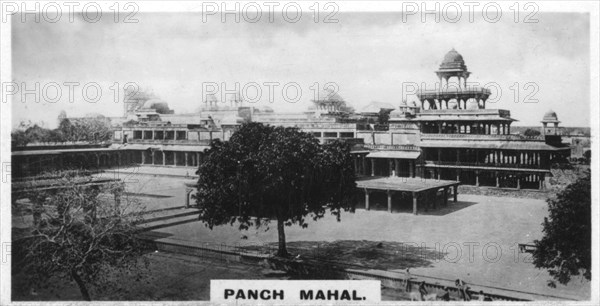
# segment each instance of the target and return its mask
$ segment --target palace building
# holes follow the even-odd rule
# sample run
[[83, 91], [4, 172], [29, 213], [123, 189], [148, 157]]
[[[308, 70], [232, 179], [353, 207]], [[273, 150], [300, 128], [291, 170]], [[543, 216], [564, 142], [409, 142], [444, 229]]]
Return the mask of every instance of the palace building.
[[[19, 148], [13, 150], [13, 176], [28, 176], [42, 171], [64, 167], [90, 167], [105, 168], [135, 164], [176, 167], [196, 167], [202, 162], [204, 153], [213, 139], [227, 140], [243, 122], [251, 121], [274, 125], [296, 127], [315, 136], [322, 142], [339, 139], [352, 143], [355, 168], [358, 177], [396, 178], [413, 179], [409, 193], [418, 191], [419, 180], [430, 189], [437, 189], [436, 185], [424, 180], [439, 180], [444, 191], [457, 184], [503, 188], [528, 189], [544, 189], [553, 164], [565, 162], [570, 155], [570, 146], [562, 143], [558, 117], [552, 110], [542, 115], [543, 134], [532, 137], [511, 133], [511, 125], [516, 121], [508, 110], [486, 108], [486, 101], [490, 95], [489, 89], [468, 85], [467, 80], [470, 75], [463, 57], [454, 49], [446, 54], [436, 74], [440, 83], [432, 90], [418, 91], [418, 101], [393, 104], [376, 102], [370, 104], [361, 111], [354, 111], [339, 95], [329, 91], [323, 91], [314, 98], [312, 107], [303, 112], [291, 113], [277, 113], [267, 107], [247, 106], [239, 96], [223, 103], [211, 95], [196, 112], [189, 114], [175, 114], [166, 103], [142, 92], [126, 100], [123, 117], [112, 118], [114, 133], [112, 144], [102, 146], [31, 149]], [[367, 207], [370, 184], [365, 188]], [[380, 117], [390, 117], [383, 122]]]

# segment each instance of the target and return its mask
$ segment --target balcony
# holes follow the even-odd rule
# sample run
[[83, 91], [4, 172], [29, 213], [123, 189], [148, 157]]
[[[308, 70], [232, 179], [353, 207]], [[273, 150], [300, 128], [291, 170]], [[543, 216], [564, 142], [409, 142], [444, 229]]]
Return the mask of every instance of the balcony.
[[461, 88], [453, 86], [448, 87], [435, 89], [425, 89], [419, 90], [418, 95], [422, 95], [451, 94], [455, 94], [462, 95], [460, 94], [469, 95], [491, 95], [491, 91], [487, 88], [472, 86], [467, 86], [467, 88]]
[[364, 144], [364, 148], [375, 150], [385, 150], [406, 151], [420, 151], [420, 147], [413, 145], [397, 145], [377, 144]]
[[528, 136], [508, 134], [509, 135], [485, 134], [467, 134], [453, 133], [449, 134], [433, 133], [421, 133], [421, 140], [456, 139], [465, 139], [472, 140], [470, 139], [493, 140], [506, 140], [529, 141], [545, 141], [544, 136]]

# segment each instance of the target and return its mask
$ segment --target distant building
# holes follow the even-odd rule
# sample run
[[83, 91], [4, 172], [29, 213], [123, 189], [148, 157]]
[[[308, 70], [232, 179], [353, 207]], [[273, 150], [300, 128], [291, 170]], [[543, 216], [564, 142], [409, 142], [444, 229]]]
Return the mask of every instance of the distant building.
[[[321, 92], [312, 100], [313, 104], [308, 110], [295, 113], [276, 113], [267, 107], [261, 108], [245, 105], [240, 96], [223, 103], [213, 96], [209, 96], [194, 114], [175, 114], [166, 104], [152, 96], [141, 93], [128, 99], [122, 118], [112, 118], [117, 124], [114, 128], [113, 144], [108, 147], [81, 151], [71, 148], [67, 150], [13, 151], [15, 173], [25, 175], [41, 171], [45, 167], [56, 167], [91, 164], [100, 167], [135, 164], [196, 167], [202, 162], [204, 153], [213, 139], [227, 140], [243, 122], [253, 121], [273, 125], [295, 127], [312, 134], [322, 142], [340, 139], [352, 143], [355, 169], [358, 176], [409, 177], [458, 181], [466, 185], [510, 188], [543, 189], [551, 173], [552, 164], [565, 161], [570, 155], [570, 145], [562, 143], [557, 114], [550, 110], [542, 118], [543, 134], [532, 138], [511, 134], [511, 124], [515, 121], [508, 110], [486, 108], [486, 101], [490, 95], [489, 89], [467, 85], [467, 80], [470, 75], [463, 57], [454, 48], [445, 56], [436, 74], [441, 83], [435, 90], [421, 90], [418, 94], [419, 101], [403, 101], [396, 106], [389, 103], [373, 102], [356, 113], [339, 94], [328, 91]], [[386, 125], [375, 124], [380, 113], [390, 114]], [[450, 83], [455, 77], [458, 83]], [[39, 162], [43, 159], [51, 162]]]

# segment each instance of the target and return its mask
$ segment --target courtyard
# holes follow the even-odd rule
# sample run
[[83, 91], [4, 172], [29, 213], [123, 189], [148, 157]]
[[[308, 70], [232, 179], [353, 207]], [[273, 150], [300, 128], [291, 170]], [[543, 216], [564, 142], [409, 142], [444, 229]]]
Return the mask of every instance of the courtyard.
[[[530, 253], [519, 253], [518, 244], [530, 244], [541, 237], [541, 224], [547, 213], [547, 203], [540, 199], [499, 197], [481, 195], [459, 194], [458, 202], [435, 210], [414, 215], [408, 212], [389, 213], [383, 209], [387, 203], [381, 203], [382, 210], [377, 210], [377, 202], [372, 203], [372, 210], [357, 209], [354, 213], [342, 212], [341, 222], [337, 222], [334, 216], [328, 215], [317, 222], [310, 220], [306, 230], [296, 226], [286, 227], [286, 238], [290, 251], [300, 254], [320, 255], [331, 253], [334, 260], [352, 263], [364, 268], [401, 272], [410, 267], [413, 277], [431, 277], [446, 280], [463, 279], [473, 287], [482, 286], [528, 292], [571, 299], [586, 299], [591, 295], [589, 282], [575, 278], [566, 287], [557, 283], [557, 288], [547, 287], [547, 281], [551, 279], [548, 273], [533, 266]], [[141, 167], [135, 170], [121, 170], [120, 175], [126, 175], [128, 184], [127, 191], [141, 200], [150, 210], [182, 206], [185, 202], [185, 182], [192, 181], [193, 170]], [[240, 231], [236, 226], [218, 226], [211, 230], [198, 220], [152, 231], [166, 241], [188, 242], [192, 244], [204, 243], [246, 247], [273, 248], [277, 242], [277, 232], [274, 222], [268, 229], [263, 227]], [[164, 170], [168, 176], [147, 175], [143, 173], [155, 173], [159, 175]]]

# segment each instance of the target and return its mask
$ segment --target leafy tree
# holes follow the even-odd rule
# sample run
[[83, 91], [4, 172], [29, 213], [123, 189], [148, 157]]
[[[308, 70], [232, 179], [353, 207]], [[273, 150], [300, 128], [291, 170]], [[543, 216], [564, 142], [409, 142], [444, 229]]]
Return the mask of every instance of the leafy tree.
[[[548, 199], [549, 209], [549, 217], [545, 218], [543, 224], [543, 239], [535, 241], [536, 249], [533, 254], [534, 263], [537, 268], [546, 268], [554, 279], [563, 284], [568, 283], [573, 276], [582, 274], [586, 279], [591, 280], [592, 231], [591, 203], [591, 180], [590, 173], [588, 170], [586, 175], [569, 185], [554, 198]], [[554, 281], [548, 284], [554, 287]]]
[[379, 111], [377, 123], [380, 125], [387, 125], [390, 117], [390, 114], [391, 110], [387, 109], [382, 109]]
[[65, 142], [68, 141], [73, 141], [74, 127], [71, 123], [70, 119], [66, 118], [62, 118], [57, 129], [58, 131], [62, 136]]
[[25, 131], [21, 130], [13, 130], [11, 133], [11, 140], [12, 146], [17, 146], [19, 147], [26, 146], [31, 140], [29, 136]]
[[322, 218], [328, 209], [340, 220], [341, 209], [350, 210], [355, 187], [355, 176], [349, 151], [349, 146], [339, 140], [322, 146], [316, 138], [295, 128], [274, 127], [257, 123], [246, 123], [225, 142], [213, 141], [204, 162], [199, 168], [198, 192], [195, 196], [200, 210], [199, 218], [211, 228], [216, 225], [239, 223], [240, 229], [246, 229], [252, 226], [267, 226], [271, 219], [276, 219], [278, 232], [278, 256], [287, 256], [284, 227], [294, 224], [306, 227], [305, 218], [310, 214], [314, 220]]
[[83, 299], [91, 300], [91, 289], [106, 290], [113, 284], [121, 286], [108, 276], [116, 271], [129, 271], [141, 275], [146, 269], [140, 269], [139, 265], [145, 263], [138, 258], [145, 249], [138, 238], [135, 224], [140, 217], [138, 203], [128, 198], [122, 198], [123, 186], [122, 182], [109, 182], [103, 185], [91, 185], [92, 176], [83, 176], [76, 172], [61, 172], [51, 175], [55, 192], [35, 190], [29, 197], [33, 204], [33, 214], [34, 220], [29, 232], [13, 238], [13, 277], [27, 284], [25, 288], [34, 287], [47, 287], [52, 284], [56, 278], [75, 280]]
[[540, 136], [541, 134], [540, 130], [534, 129], [529, 128], [524, 131], [524, 135], [530, 137], [536, 136]]
[[591, 161], [591, 150], [586, 150], [588, 151], [585, 151], [583, 155], [585, 159], [586, 159], [588, 163]]
[[83, 141], [91, 143], [96, 143], [106, 141], [111, 139], [111, 133], [110, 120], [103, 117], [87, 117], [83, 118], [78, 118], [74, 119], [64, 118], [60, 123], [58, 129], [63, 136], [65, 141], [75, 142], [79, 142]]

